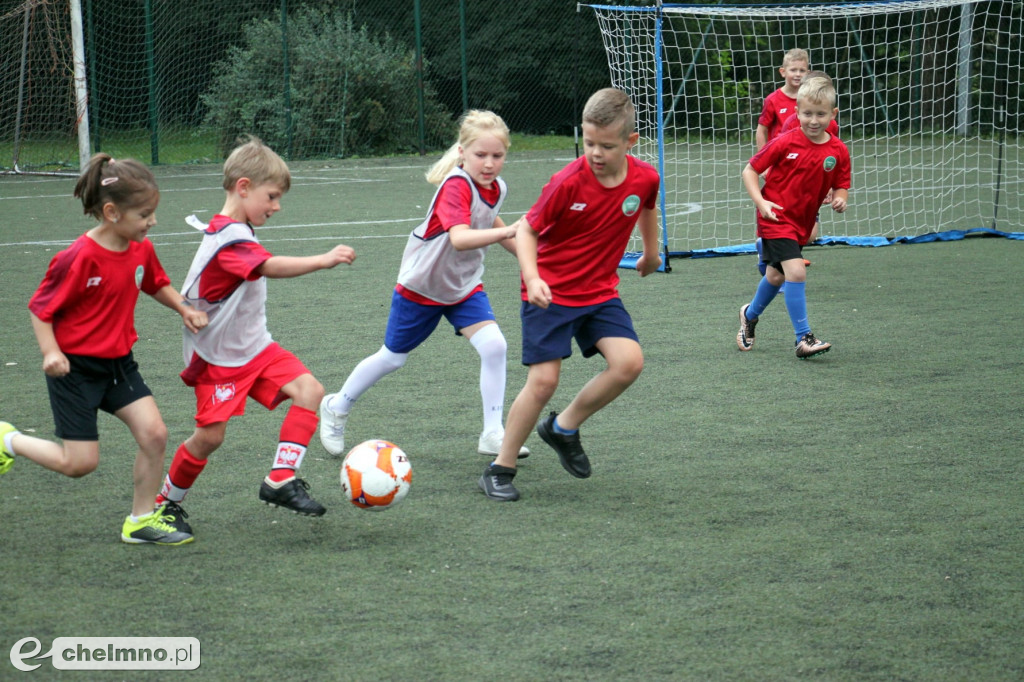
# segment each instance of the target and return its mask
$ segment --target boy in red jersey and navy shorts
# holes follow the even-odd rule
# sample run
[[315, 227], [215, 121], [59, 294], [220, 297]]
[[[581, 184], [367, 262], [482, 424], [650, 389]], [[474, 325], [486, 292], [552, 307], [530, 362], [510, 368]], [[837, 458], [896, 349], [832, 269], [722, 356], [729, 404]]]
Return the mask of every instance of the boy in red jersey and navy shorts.
[[[751, 302], [741, 308], [737, 345], [741, 351], [751, 351], [755, 340], [755, 330], [759, 317], [785, 282], [784, 294], [786, 307], [796, 336], [796, 356], [805, 359], [827, 352], [832, 345], [816, 338], [809, 324], [805, 295], [806, 269], [801, 250], [810, 237], [820, 205], [830, 190], [833, 196], [830, 206], [838, 213], [846, 210], [851, 178], [850, 155], [845, 145], [827, 130], [837, 113], [835, 88], [825, 78], [811, 78], [801, 85], [797, 95], [797, 110], [801, 126], [774, 139], [753, 157], [742, 172], [743, 182], [757, 209], [757, 233], [762, 242], [767, 268]], [[762, 190], [758, 177], [771, 168]]]
[[208, 314], [210, 324], [197, 335], [184, 335], [185, 383], [194, 388], [197, 400], [196, 430], [178, 447], [157, 500], [180, 503], [205, 466], [210, 455], [223, 443], [229, 419], [244, 414], [247, 397], [272, 410], [288, 398], [293, 402], [283, 420], [270, 471], [259, 489], [259, 500], [269, 505], [283, 507], [301, 515], [320, 516], [326, 509], [308, 495], [308, 484], [296, 475], [318, 424], [317, 410], [325, 390], [297, 357], [273, 341], [266, 324], [266, 278], [291, 278], [354, 261], [355, 251], [342, 244], [323, 254], [305, 257], [274, 256], [260, 244], [253, 231], [280, 209], [280, 200], [290, 187], [290, 172], [282, 158], [256, 138], [250, 138], [230, 154], [224, 165], [225, 205], [207, 226], [190, 219], [191, 224], [203, 229], [203, 238], [182, 289], [187, 302]]
[[[644, 248], [636, 266], [641, 278], [654, 272], [661, 266], [656, 205], [660, 181], [656, 168], [627, 154], [637, 140], [634, 107], [625, 93], [611, 87], [596, 92], [585, 105], [582, 123], [584, 154], [553, 176], [528, 214], [517, 223], [517, 255], [521, 269], [523, 364], [529, 367], [526, 384], [511, 406], [506, 420], [505, 435], [498, 455], [481, 476], [479, 486], [488, 498], [500, 501], [516, 501], [520, 494], [513, 484], [519, 450], [536, 423], [537, 434], [556, 451], [563, 467], [574, 477], [589, 478], [592, 469], [577, 432], [583, 422], [618, 396], [637, 379], [643, 368], [643, 355], [630, 317], [618, 295], [618, 265], [635, 226], [639, 228]], [[601, 353], [608, 366], [582, 388], [562, 413], [552, 412], [538, 424], [537, 420], [558, 386], [562, 360], [571, 356], [573, 338], [586, 358]]]

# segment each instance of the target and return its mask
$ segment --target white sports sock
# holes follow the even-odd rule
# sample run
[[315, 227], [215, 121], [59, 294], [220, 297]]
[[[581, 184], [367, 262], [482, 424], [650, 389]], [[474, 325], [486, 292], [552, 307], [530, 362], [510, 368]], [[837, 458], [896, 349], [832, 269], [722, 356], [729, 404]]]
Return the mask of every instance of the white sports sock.
[[490, 324], [480, 328], [469, 340], [481, 357], [480, 382], [480, 390], [483, 406], [483, 434], [502, 429], [502, 421], [506, 382], [506, 365], [507, 343], [497, 324]]
[[382, 346], [376, 353], [363, 359], [353, 370], [339, 392], [334, 395], [327, 403], [327, 407], [336, 414], [348, 414], [358, 398], [383, 377], [401, 368], [405, 363], [409, 353], [395, 353]]
[[13, 431], [6, 434], [3, 439], [4, 443], [4, 448], [10, 453], [15, 454], [13, 447], [13, 438], [21, 433], [18, 431]]

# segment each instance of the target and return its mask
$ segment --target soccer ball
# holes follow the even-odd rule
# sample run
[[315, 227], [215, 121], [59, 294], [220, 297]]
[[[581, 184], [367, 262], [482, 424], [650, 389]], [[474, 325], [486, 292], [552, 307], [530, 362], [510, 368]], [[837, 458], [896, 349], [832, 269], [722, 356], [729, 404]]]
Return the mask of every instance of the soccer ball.
[[357, 507], [377, 511], [393, 507], [403, 500], [408, 493], [412, 479], [411, 464], [407, 455], [397, 446], [385, 440], [368, 440], [357, 445], [348, 452], [343, 461], [340, 475], [341, 485], [349, 501]]

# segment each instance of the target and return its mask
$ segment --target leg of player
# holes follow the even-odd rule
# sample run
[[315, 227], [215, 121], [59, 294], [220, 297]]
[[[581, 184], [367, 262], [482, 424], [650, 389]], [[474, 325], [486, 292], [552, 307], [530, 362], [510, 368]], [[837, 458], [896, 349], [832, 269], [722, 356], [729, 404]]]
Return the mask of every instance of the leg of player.
[[271, 471], [260, 486], [259, 499], [268, 505], [286, 508], [298, 514], [310, 516], [321, 516], [327, 510], [308, 495], [309, 484], [296, 476], [318, 424], [317, 409], [324, 397], [324, 387], [310, 374], [304, 373], [283, 386], [279, 389], [293, 401], [283, 421]]
[[816, 338], [811, 330], [808, 317], [806, 301], [806, 270], [802, 258], [795, 258], [782, 262], [787, 282], [787, 286], [784, 294], [787, 310], [789, 314], [796, 338], [795, 346], [796, 356], [801, 359], [805, 359], [827, 352], [832, 345]]
[[320, 440], [325, 450], [334, 455], [344, 454], [344, 438], [345, 428], [351, 408], [359, 398], [382, 378], [404, 366], [409, 353], [395, 353], [383, 345], [376, 353], [363, 359], [353, 370], [338, 393], [327, 395], [320, 402]]
[[511, 482], [515, 476], [519, 450], [533, 429], [541, 412], [556, 390], [559, 382], [561, 360], [557, 359], [530, 365], [525, 385], [511, 405], [506, 421], [504, 436], [498, 456], [485, 470], [479, 481], [480, 488], [488, 498], [500, 501], [517, 501], [521, 495]]
[[[497, 324], [491, 321], [484, 321], [462, 329], [461, 333], [469, 339], [471, 344], [478, 353], [481, 361], [479, 384], [483, 407], [483, 416], [484, 426], [478, 441], [478, 454], [497, 456], [504, 436], [504, 428], [502, 422], [506, 383], [507, 343]], [[517, 454], [520, 458], [528, 456], [530, 451], [524, 445]]]
[[581, 478], [589, 477], [591, 473], [589, 460], [580, 442], [579, 428], [588, 418], [618, 397], [640, 376], [644, 365], [643, 353], [639, 344], [633, 339], [621, 337], [605, 337], [595, 343], [608, 364], [604, 370], [590, 380], [579, 392], [561, 414], [551, 415], [538, 426], [538, 434], [557, 451], [563, 468], [574, 476]]

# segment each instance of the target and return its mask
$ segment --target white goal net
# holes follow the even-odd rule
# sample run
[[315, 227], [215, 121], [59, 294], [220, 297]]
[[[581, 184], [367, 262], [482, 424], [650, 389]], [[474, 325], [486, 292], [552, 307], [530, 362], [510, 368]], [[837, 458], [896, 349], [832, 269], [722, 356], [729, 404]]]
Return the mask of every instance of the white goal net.
[[636, 105], [640, 137], [635, 153], [658, 166], [663, 176], [663, 221], [667, 252], [678, 255], [744, 250], [754, 240], [754, 208], [740, 181], [740, 172], [754, 152], [754, 133], [765, 96], [783, 85], [779, 70], [785, 51], [798, 46], [809, 52], [812, 68], [830, 74], [839, 94], [840, 137], [850, 148], [854, 169], [849, 211], [841, 215], [822, 209], [822, 243], [889, 241], [941, 232], [982, 228], [1013, 232], [1021, 229], [1021, 81], [1022, 3], [1013, 1], [907, 0], [903, 1], [783, 6], [662, 4], [644, 7], [591, 5], [601, 28], [613, 85], [628, 92]]

